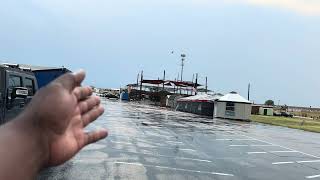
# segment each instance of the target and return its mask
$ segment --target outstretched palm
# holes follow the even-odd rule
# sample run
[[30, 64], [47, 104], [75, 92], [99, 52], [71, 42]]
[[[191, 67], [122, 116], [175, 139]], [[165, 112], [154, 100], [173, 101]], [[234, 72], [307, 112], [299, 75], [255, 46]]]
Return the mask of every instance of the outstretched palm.
[[91, 96], [92, 92], [91, 88], [87, 87], [79, 87], [85, 76], [84, 72], [80, 72], [76, 74], [67, 74], [59, 78], [52, 83], [50, 85], [39, 91], [27, 109], [26, 113], [30, 112], [33, 109], [39, 109], [38, 113], [32, 115], [34, 122], [41, 130], [48, 149], [48, 160], [47, 165], [50, 166], [58, 165], [63, 163], [71, 158], [85, 146], [89, 144], [97, 141], [107, 136], [107, 131], [104, 130], [87, 133], [84, 130], [85, 127], [100, 116], [104, 111], [103, 107], [101, 107], [99, 98]]

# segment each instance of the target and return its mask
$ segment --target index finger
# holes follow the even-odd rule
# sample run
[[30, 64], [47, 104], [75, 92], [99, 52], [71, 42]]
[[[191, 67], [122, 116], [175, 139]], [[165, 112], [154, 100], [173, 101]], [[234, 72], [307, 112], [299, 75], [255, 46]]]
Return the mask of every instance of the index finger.
[[55, 80], [57, 82], [63, 85], [63, 87], [64, 87], [70, 91], [72, 91], [75, 87], [80, 86], [82, 82], [85, 78], [85, 72], [82, 70], [79, 71], [74, 73], [68, 73], [62, 76]]
[[86, 75], [84, 70], [80, 69], [82, 70], [76, 71], [78, 72], [73, 73], [75, 82], [75, 86], [73, 87], [80, 86], [84, 79], [85, 79], [85, 75]]

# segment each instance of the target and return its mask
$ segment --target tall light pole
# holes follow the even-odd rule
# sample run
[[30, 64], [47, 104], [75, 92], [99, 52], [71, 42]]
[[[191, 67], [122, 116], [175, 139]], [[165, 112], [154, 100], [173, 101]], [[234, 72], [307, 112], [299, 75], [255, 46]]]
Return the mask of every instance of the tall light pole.
[[183, 77], [184, 63], [186, 55], [185, 54], [181, 54], [181, 81], [183, 81]]

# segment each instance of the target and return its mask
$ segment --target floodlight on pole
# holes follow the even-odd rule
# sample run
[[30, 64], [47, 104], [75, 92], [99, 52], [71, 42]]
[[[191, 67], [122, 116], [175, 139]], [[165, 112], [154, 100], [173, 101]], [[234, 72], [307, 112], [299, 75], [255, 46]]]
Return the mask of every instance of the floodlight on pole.
[[185, 54], [181, 54], [181, 81], [183, 81], [183, 73], [184, 67], [184, 63], [186, 56]]
[[[181, 54], [181, 83], [183, 81], [183, 77], [184, 63], [186, 55], [185, 54]], [[182, 93], [182, 89], [180, 86], [180, 95]]]

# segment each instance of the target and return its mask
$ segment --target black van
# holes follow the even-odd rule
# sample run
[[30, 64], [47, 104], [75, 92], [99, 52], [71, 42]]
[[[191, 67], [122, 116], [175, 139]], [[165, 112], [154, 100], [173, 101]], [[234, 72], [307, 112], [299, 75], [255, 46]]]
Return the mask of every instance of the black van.
[[33, 72], [29, 69], [25, 69], [20, 67], [16, 64], [9, 64], [3, 63], [5, 64], [0, 64], [0, 125], [5, 123], [19, 114], [25, 107], [32, 98], [38, 89], [37, 81]]

